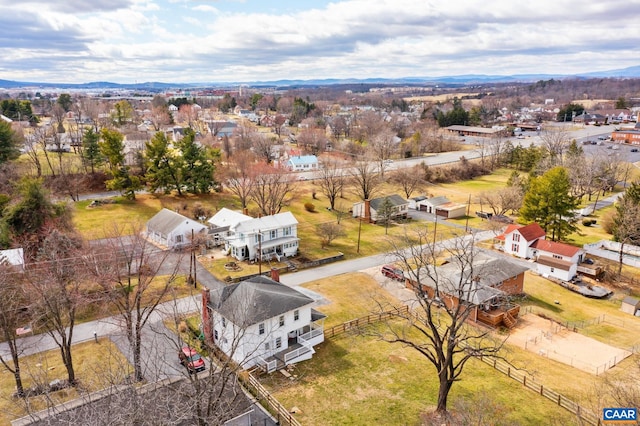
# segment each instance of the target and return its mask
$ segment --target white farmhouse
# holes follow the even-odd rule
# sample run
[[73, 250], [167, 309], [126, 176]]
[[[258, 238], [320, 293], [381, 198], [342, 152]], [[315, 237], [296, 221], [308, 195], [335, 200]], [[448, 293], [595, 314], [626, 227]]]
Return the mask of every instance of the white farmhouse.
[[262, 260], [274, 258], [279, 260], [283, 257], [295, 256], [298, 250], [297, 221], [290, 211], [248, 220], [243, 220], [230, 227], [225, 238], [225, 247], [233, 257], [239, 260], [254, 260], [258, 258], [258, 254], [262, 253]]
[[323, 321], [326, 316], [312, 308], [314, 300], [295, 289], [263, 276], [259, 276], [228, 286], [216, 291], [206, 289], [203, 293], [203, 331], [206, 343], [214, 345], [244, 368], [249, 368], [258, 365], [270, 372], [290, 364], [310, 359], [315, 352], [314, 347], [324, 341]]

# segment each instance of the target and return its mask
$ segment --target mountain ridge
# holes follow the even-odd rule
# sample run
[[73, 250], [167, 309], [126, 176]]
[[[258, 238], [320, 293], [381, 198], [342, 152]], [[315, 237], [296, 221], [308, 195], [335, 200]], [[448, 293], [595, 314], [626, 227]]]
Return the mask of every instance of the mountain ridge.
[[432, 77], [411, 76], [399, 78], [359, 78], [295, 79], [285, 79], [260, 81], [216, 82], [182, 83], [170, 83], [153, 81], [140, 83], [117, 83], [102, 81], [83, 83], [61, 83], [27, 82], [0, 79], [0, 88], [7, 89], [34, 88], [47, 89], [75, 89], [79, 90], [106, 89], [161, 91], [171, 89], [177, 89], [215, 87], [226, 87], [242, 85], [257, 86], [322, 86], [344, 84], [469, 84], [477, 84], [519, 82], [525, 83], [548, 79], [595, 78], [640, 78], [640, 65], [626, 68], [573, 74], [522, 74], [506, 75], [472, 74]]

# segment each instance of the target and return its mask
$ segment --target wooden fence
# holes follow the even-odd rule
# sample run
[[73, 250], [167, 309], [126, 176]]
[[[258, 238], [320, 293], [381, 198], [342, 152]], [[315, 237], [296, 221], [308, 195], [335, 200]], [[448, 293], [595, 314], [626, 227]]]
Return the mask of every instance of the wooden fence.
[[335, 326], [325, 330], [324, 332], [325, 338], [333, 338], [346, 332], [353, 329], [358, 329], [366, 325], [372, 324], [395, 317], [399, 315], [407, 315], [409, 311], [408, 306], [405, 306], [388, 311], [383, 312], [378, 314], [374, 314], [352, 320]]
[[481, 357], [479, 359], [490, 366], [522, 384], [529, 389], [541, 395], [555, 403], [561, 407], [576, 415], [580, 420], [587, 424], [598, 426], [602, 423], [599, 417], [572, 400], [537, 382], [529, 377], [527, 374], [520, 371], [506, 362], [495, 358]]
[[[491, 357], [477, 357], [483, 362], [491, 366], [498, 371], [519, 382], [529, 389], [552, 401], [561, 407], [576, 415], [582, 421], [587, 424], [597, 426], [601, 425], [601, 421], [599, 417], [572, 400], [536, 382], [526, 374], [504, 361]], [[325, 330], [325, 338], [332, 338], [344, 333], [347, 331], [402, 315], [410, 314], [415, 316], [414, 312], [410, 312], [408, 306], [404, 306], [394, 310], [382, 312], [381, 314], [370, 315], [346, 322]], [[470, 345], [465, 345], [465, 347], [473, 347]]]
[[239, 376], [245, 385], [264, 406], [266, 403], [266, 407], [276, 419], [279, 425], [302, 426], [283, 405], [264, 388], [254, 376], [250, 374], [245, 375], [241, 374]]

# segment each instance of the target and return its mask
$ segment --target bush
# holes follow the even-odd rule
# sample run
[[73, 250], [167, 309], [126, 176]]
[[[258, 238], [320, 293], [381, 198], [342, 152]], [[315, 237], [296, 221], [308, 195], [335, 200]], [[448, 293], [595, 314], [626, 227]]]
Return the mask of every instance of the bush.
[[315, 212], [315, 205], [313, 203], [309, 202], [308, 202], [304, 204], [304, 208], [309, 212]]
[[591, 219], [585, 218], [582, 220], [582, 224], [587, 227], [589, 227], [596, 222]]

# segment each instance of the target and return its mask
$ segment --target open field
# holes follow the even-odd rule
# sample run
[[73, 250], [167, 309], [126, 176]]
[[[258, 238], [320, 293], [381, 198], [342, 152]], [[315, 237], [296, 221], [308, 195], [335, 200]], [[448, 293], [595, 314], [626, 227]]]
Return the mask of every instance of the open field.
[[[406, 348], [381, 342], [372, 336], [346, 335], [340, 338], [330, 340], [321, 345], [313, 359], [295, 366], [294, 374], [298, 379], [290, 381], [276, 373], [266, 377], [266, 384], [287, 408], [298, 407], [301, 412], [295, 416], [305, 425], [336, 424], [364, 425], [375, 424], [416, 424], [420, 414], [433, 408], [436, 402], [437, 384], [433, 367], [417, 353]], [[572, 424], [573, 418], [569, 413], [510, 379], [483, 363], [473, 360], [467, 367], [461, 381], [455, 384], [450, 396], [451, 406], [458, 400], [476, 398], [481, 390], [500, 406], [505, 419], [523, 424]], [[324, 295], [331, 303], [317, 308], [328, 314], [327, 326], [374, 311], [378, 300], [392, 301], [391, 296], [384, 296], [378, 283], [364, 274], [349, 274], [330, 280], [317, 281], [304, 286]]]
[[[123, 381], [125, 377], [131, 373], [132, 369], [124, 357], [109, 339], [103, 337], [97, 345], [93, 340], [73, 345], [72, 352], [76, 376], [79, 380], [82, 392], [72, 388], [58, 391], [47, 396], [29, 398], [30, 411], [36, 411], [46, 408], [48, 404], [56, 405], [60, 403], [78, 398], [85, 392], [92, 392]], [[56, 379], [65, 380], [68, 376], [57, 349], [21, 358], [20, 365], [25, 388], [39, 384], [47, 384]], [[16, 399], [11, 396], [15, 390], [15, 382], [12, 374], [3, 368], [0, 372], [0, 425], [9, 424], [10, 420], [26, 415], [27, 411], [20, 399]]]

